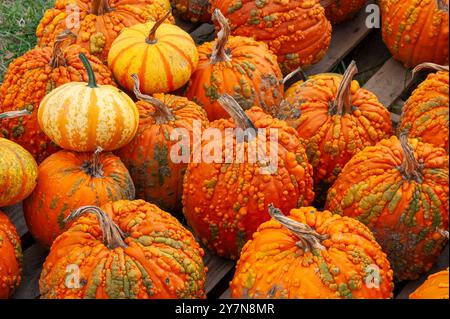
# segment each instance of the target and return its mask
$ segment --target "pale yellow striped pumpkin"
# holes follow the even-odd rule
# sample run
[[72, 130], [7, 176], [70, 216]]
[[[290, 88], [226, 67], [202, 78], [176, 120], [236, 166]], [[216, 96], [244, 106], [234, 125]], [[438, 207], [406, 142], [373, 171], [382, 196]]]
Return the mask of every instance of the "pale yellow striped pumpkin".
[[132, 91], [134, 84], [131, 74], [137, 74], [141, 84], [141, 91], [146, 94], [171, 92], [185, 85], [198, 64], [198, 53], [194, 42], [188, 33], [175, 25], [163, 23], [164, 19], [158, 21], [135, 25], [122, 31], [112, 45], [108, 57], [108, 64], [117, 82], [127, 90]]
[[136, 105], [128, 95], [113, 86], [96, 84], [95, 77], [89, 62], [84, 55], [80, 53], [80, 58], [85, 66], [89, 77], [89, 83], [73, 82], [63, 85], [49, 93], [40, 104], [38, 112], [38, 121], [41, 128], [52, 141], [64, 149], [81, 152], [94, 152], [98, 146], [108, 151], [117, 149], [129, 143], [136, 133], [138, 127], [139, 115]]

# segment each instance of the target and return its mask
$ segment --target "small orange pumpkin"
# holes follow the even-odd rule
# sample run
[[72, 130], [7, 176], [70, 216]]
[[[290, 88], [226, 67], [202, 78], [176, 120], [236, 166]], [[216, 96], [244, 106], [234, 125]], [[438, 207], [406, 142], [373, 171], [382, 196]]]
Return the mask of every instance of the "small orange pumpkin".
[[332, 2], [325, 6], [325, 14], [332, 24], [336, 24], [344, 22], [354, 17], [364, 6], [367, 2], [367, 0], [333, 0], [327, 2]]

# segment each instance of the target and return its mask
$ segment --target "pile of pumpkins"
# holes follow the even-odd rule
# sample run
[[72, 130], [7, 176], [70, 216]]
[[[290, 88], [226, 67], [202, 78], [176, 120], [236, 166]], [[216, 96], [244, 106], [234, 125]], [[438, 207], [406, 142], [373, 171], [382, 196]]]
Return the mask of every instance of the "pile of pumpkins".
[[[196, 238], [215, 254], [238, 261], [235, 275], [230, 285], [233, 298], [392, 298], [394, 281], [413, 280], [430, 270], [448, 240], [449, 184], [448, 132], [449, 84], [448, 63], [448, 1], [381, 1], [384, 40], [394, 56], [410, 68], [433, 70], [407, 101], [395, 136], [389, 113], [373, 93], [361, 88], [353, 78], [358, 71], [353, 61], [343, 75], [328, 73], [306, 77], [284, 91], [284, 79], [324, 57], [331, 39], [331, 25], [348, 20], [364, 6], [365, 0], [332, 1], [324, 9], [318, 0], [216, 0], [210, 1], [172, 0], [176, 15], [194, 22], [214, 22], [218, 29], [217, 40], [196, 47], [190, 35], [175, 25], [168, 0], [147, 0], [138, 2], [97, 0], [56, 1], [37, 27], [38, 46], [10, 63], [0, 90], [0, 189], [0, 208], [22, 202], [28, 229], [37, 241], [50, 249], [39, 282], [41, 298], [205, 298], [206, 267], [203, 262], [204, 253]], [[196, 129], [276, 129], [278, 169], [265, 175], [263, 162], [227, 163], [224, 153], [217, 162], [173, 162], [171, 152], [178, 141], [171, 138], [176, 129], [184, 129], [192, 138]], [[9, 298], [20, 283], [22, 259], [19, 237], [10, 221], [0, 212], [0, 298]], [[433, 275], [411, 298], [448, 298], [448, 271]], [[232, 138], [231, 144], [242, 148], [245, 154], [259, 141], [252, 135], [245, 139]], [[69, 5], [80, 8], [80, 24], [71, 28]], [[325, 210], [318, 210], [310, 205], [320, 194], [326, 194]], [[67, 269], [79, 270], [79, 280], [69, 280]], [[183, 226], [174, 216], [186, 219], [194, 234]], [[415, 19], [406, 21], [405, 11], [414, 12]], [[213, 144], [226, 145], [224, 134]], [[431, 14], [435, 23], [422, 26]], [[200, 140], [203, 147], [212, 141]]]

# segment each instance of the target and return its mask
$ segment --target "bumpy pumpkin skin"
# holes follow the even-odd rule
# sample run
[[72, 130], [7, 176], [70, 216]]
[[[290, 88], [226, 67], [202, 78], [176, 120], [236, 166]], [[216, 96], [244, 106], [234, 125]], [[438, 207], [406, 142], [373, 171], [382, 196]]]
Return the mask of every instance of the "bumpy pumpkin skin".
[[429, 276], [425, 282], [411, 294], [410, 293], [409, 299], [449, 299], [449, 269], [447, 269], [433, 274]]
[[[55, 36], [64, 30], [68, 29], [77, 35], [77, 43], [87, 49], [90, 53], [99, 57], [102, 61], [106, 61], [111, 45], [123, 29], [138, 23], [143, 23], [149, 21], [155, 21], [164, 15], [170, 7], [169, 0], [57, 0], [53, 8], [46, 11], [36, 30], [36, 34], [39, 46], [49, 46], [53, 45]], [[72, 9], [76, 7], [79, 11], [79, 23], [77, 27], [75, 15], [78, 14]], [[174, 23], [173, 17], [170, 16], [168, 22]], [[97, 3], [99, 9], [94, 9]], [[93, 13], [97, 10], [98, 14]]]
[[[289, 218], [309, 226], [319, 234], [329, 236], [321, 243], [325, 249], [315, 249], [311, 251], [307, 251], [296, 245], [299, 238], [273, 219], [262, 224], [243, 248], [234, 277], [230, 285], [232, 298], [312, 299], [365, 298], [369, 299], [382, 298], [391, 298], [393, 289], [393, 274], [386, 256], [368, 228], [354, 219], [333, 214], [328, 211], [317, 211], [313, 206], [290, 210]], [[376, 283], [369, 277], [373, 274], [370, 269], [379, 269], [380, 280], [378, 288], [367, 284]]]
[[[102, 209], [111, 216], [114, 221], [127, 236], [124, 240], [128, 248], [108, 249], [102, 242], [102, 232], [94, 215], [82, 216], [72, 223], [66, 232], [57, 238], [44, 265], [40, 280], [40, 296], [47, 299], [80, 298], [112, 299], [125, 298], [149, 299], [182, 298], [205, 298], [204, 285], [207, 271], [202, 259], [204, 253], [191, 234], [173, 217], [152, 204], [137, 199], [137, 201], [119, 201], [105, 205]], [[65, 283], [67, 275], [66, 267], [72, 264], [78, 265], [81, 288], [66, 288]]]
[[201, 107], [185, 98], [172, 95], [155, 94], [154, 97], [166, 104], [173, 113], [174, 119], [160, 123], [156, 119], [157, 111], [153, 105], [142, 100], [136, 103], [140, 116], [138, 132], [133, 140], [117, 152], [119, 156], [129, 170], [136, 188], [136, 198], [144, 199], [148, 202], [154, 203], [166, 211], [173, 213], [181, 213], [181, 202], [183, 179], [188, 163], [175, 163], [171, 158], [171, 151], [178, 141], [172, 141], [170, 137], [174, 130], [185, 129], [189, 132], [191, 143], [190, 147], [192, 151], [193, 132], [194, 122], [198, 121], [202, 130], [206, 128], [209, 123], [205, 112]]
[[331, 25], [325, 16], [324, 8], [320, 5], [318, 0], [307, 1], [303, 0], [279, 1], [281, 0], [212, 0], [211, 10], [218, 9], [229, 19], [232, 35], [253, 37], [258, 41], [266, 42], [271, 50], [277, 55], [282, 72], [286, 74], [300, 66], [304, 68], [319, 61], [326, 54], [331, 38]]
[[93, 155], [89, 153], [77, 153], [63, 150], [52, 155], [40, 164], [38, 184], [33, 192], [24, 202], [24, 215], [29, 230], [35, 239], [45, 246], [50, 247], [55, 238], [64, 230], [64, 218], [73, 210], [85, 205], [102, 205], [108, 202], [123, 199], [134, 199], [135, 191], [132, 180], [128, 171], [119, 158], [109, 153], [103, 153], [99, 155], [99, 172], [93, 172]]
[[[304, 149], [294, 129], [290, 127], [284, 122], [267, 115], [261, 108], [253, 107], [245, 112], [257, 128], [267, 128], [267, 144], [270, 140], [269, 129], [274, 128], [278, 129], [278, 171], [274, 174], [262, 174], [260, 163], [250, 163], [246, 160], [242, 163], [225, 164], [225, 152], [222, 152], [222, 163], [207, 163], [202, 160], [190, 163], [186, 172], [183, 193], [183, 212], [189, 224], [205, 245], [211, 250], [221, 256], [233, 259], [237, 259], [243, 246], [260, 224], [270, 218], [267, 212], [267, 205], [273, 203], [282, 209], [289, 210], [295, 207], [309, 205], [315, 196], [312, 187], [312, 168], [308, 162]], [[211, 123], [210, 128], [219, 128], [223, 133], [226, 128], [236, 128], [234, 121], [226, 119], [221, 119]], [[248, 158], [248, 149], [252, 143], [245, 142], [236, 144], [236, 139], [233, 139], [233, 150], [244, 148], [244, 159]], [[204, 141], [202, 145], [202, 150], [207, 144], [214, 148], [213, 143], [227, 143], [222, 132], [222, 139], [214, 142]]]
[[449, 36], [449, 27], [448, 0], [442, 0], [447, 6], [447, 11], [438, 9], [438, 4], [439, 0], [380, 0], [380, 5], [382, 17], [382, 34], [383, 40], [395, 59], [399, 60], [407, 67], [414, 67], [419, 64], [425, 62], [431, 62], [443, 65], [448, 64], [449, 60], [449, 50], [448, 46]]
[[211, 22], [211, 15], [209, 12], [210, 0], [171, 0], [172, 5], [174, 9], [174, 15], [178, 16], [185, 20], [191, 21], [192, 23], [196, 23], [200, 22], [209, 23]]
[[232, 61], [224, 61], [211, 64], [210, 57], [216, 41], [205, 43], [198, 47], [199, 57], [199, 64], [192, 76], [185, 96], [203, 106], [208, 114], [208, 118], [212, 121], [222, 118], [229, 118], [229, 115], [225, 112], [217, 101], [218, 96], [224, 93], [232, 95], [245, 110], [255, 105], [261, 107], [270, 113], [280, 105], [283, 95], [283, 86], [280, 82], [282, 75], [277, 63], [276, 56], [270, 52], [265, 44], [246, 37], [229, 37], [226, 49]]
[[9, 206], [20, 202], [30, 194], [36, 186], [38, 174], [38, 167], [36, 162], [29, 152], [19, 145], [9, 140], [0, 137], [0, 191], [0, 207]]
[[88, 80], [88, 76], [79, 57], [79, 53], [85, 53], [92, 66], [99, 84], [113, 85], [112, 75], [108, 68], [95, 57], [91, 55], [84, 49], [77, 45], [71, 45], [62, 49], [62, 56], [59, 60], [58, 66], [52, 67], [51, 62], [54, 51], [52, 47], [36, 48], [26, 53], [12, 62], [5, 74], [4, 81], [0, 89], [0, 112], [28, 109], [34, 113], [30, 116], [0, 120], [0, 134], [22, 146], [31, 153], [38, 163], [59, 149], [41, 130], [38, 124], [37, 115], [38, 108], [43, 98], [54, 89], [66, 83], [74, 81], [83, 82]]
[[449, 72], [440, 71], [436, 73], [429, 74], [426, 80], [420, 84], [407, 101], [402, 108], [402, 115], [398, 130], [408, 129], [410, 137], [417, 138], [423, 142], [432, 144], [438, 147], [444, 148], [449, 152]]
[[368, 0], [338, 0], [330, 4], [325, 7], [325, 14], [332, 24], [336, 24], [344, 22], [352, 18], [364, 7]]
[[397, 281], [417, 279], [420, 274], [429, 270], [441, 252], [447, 240], [439, 233], [439, 229], [448, 229], [449, 204], [448, 165], [448, 157], [444, 149], [420, 142], [416, 138], [408, 140], [414, 152], [414, 156], [423, 166], [421, 173], [423, 181], [409, 180], [400, 172], [404, 154], [399, 141], [395, 136], [380, 142], [374, 146], [366, 148], [350, 160], [328, 193], [326, 208], [333, 212], [358, 219], [370, 228], [388, 256]]
[[305, 82], [294, 86], [287, 94], [279, 113], [278, 117], [286, 120], [288, 124], [295, 128], [306, 146], [306, 150], [309, 161], [314, 169], [314, 181], [316, 186], [321, 182], [327, 185], [332, 184], [347, 162], [356, 154], [367, 146], [373, 145], [392, 134], [392, 129], [389, 111], [381, 104], [373, 93], [360, 87], [358, 81], [352, 80], [350, 88], [351, 109], [343, 115], [331, 111], [330, 105], [336, 101], [338, 88], [342, 80], [342, 75], [329, 73], [321, 74], [311, 77]]
[[19, 285], [21, 281], [22, 259], [23, 260], [20, 239], [14, 226], [4, 214], [0, 210], [0, 299], [10, 298], [14, 291]]

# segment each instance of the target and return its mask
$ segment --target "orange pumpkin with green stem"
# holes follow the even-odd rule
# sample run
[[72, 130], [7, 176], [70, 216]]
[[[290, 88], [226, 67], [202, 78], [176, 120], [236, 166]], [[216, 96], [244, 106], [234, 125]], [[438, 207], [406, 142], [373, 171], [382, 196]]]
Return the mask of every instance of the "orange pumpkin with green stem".
[[449, 158], [444, 149], [412, 139], [407, 138], [406, 132], [402, 132], [399, 138], [393, 137], [381, 141], [374, 146], [367, 147], [352, 158], [347, 164], [328, 193], [326, 208], [332, 212], [358, 219], [369, 227], [388, 256], [397, 281], [417, 279], [420, 274], [429, 270], [441, 252], [448, 239], [442, 235], [441, 230], [447, 230], [449, 225]]
[[50, 247], [54, 239], [64, 231], [64, 219], [74, 210], [83, 205], [102, 205], [108, 202], [123, 199], [135, 199], [135, 189], [128, 171], [119, 158], [109, 153], [102, 153], [100, 148], [94, 153], [78, 153], [67, 151], [60, 151], [47, 158], [39, 167], [39, 179], [35, 190], [24, 202], [23, 210], [28, 229], [35, 239], [45, 246]]
[[290, 210], [290, 215], [286, 216], [271, 204], [268, 211], [273, 219], [262, 224], [243, 248], [234, 277], [230, 285], [232, 298], [273, 298], [306, 299], [391, 298], [393, 290], [393, 274], [386, 256], [368, 228], [354, 219], [333, 214], [328, 211], [317, 211], [313, 206]]
[[192, 76], [189, 85], [185, 94], [188, 99], [195, 101], [206, 109], [210, 121], [222, 118], [228, 118], [229, 116], [220, 105], [217, 100], [222, 93], [229, 93], [245, 109], [258, 105], [270, 114], [279, 106], [283, 97], [282, 75], [277, 63], [276, 56], [271, 53], [265, 44], [246, 37], [236, 37], [230, 36], [230, 30], [227, 20], [217, 8], [212, 17], [220, 24], [221, 28], [216, 41], [205, 43], [198, 47], [199, 57], [199, 64]]
[[[136, 187], [136, 197], [156, 204], [163, 209], [172, 213], [181, 212], [181, 200], [183, 177], [189, 161], [192, 145], [194, 125], [198, 123], [200, 129], [205, 129], [208, 124], [206, 114], [201, 107], [185, 98], [172, 95], [156, 94], [152, 97], [141, 93], [139, 89], [140, 84], [136, 74], [132, 74], [135, 84], [134, 94], [140, 100], [136, 103], [140, 116], [138, 132], [133, 140], [127, 145], [120, 149], [117, 153], [129, 170]], [[173, 139], [172, 135], [181, 130], [189, 135], [189, 141], [181, 156], [188, 157], [179, 162], [172, 158], [172, 151], [179, 141], [178, 139]]]
[[[137, 201], [118, 201], [104, 205], [100, 208], [93, 206], [81, 207], [70, 214], [65, 221], [71, 222], [64, 233], [56, 239], [44, 264], [39, 283], [41, 298], [48, 299], [84, 299], [128, 299], [205, 298], [204, 284], [207, 270], [202, 261], [204, 253], [191, 234], [173, 217], [152, 204], [137, 199]], [[79, 269], [79, 286], [67, 287], [67, 270], [75, 267]]]
[[[186, 172], [183, 193], [183, 212], [190, 226], [206, 246], [219, 255], [233, 259], [237, 259], [243, 246], [260, 224], [269, 219], [267, 205], [272, 202], [286, 210], [310, 204], [314, 197], [312, 186], [312, 169], [308, 162], [304, 149], [296, 132], [283, 121], [273, 118], [258, 107], [253, 107], [245, 112], [231, 96], [225, 94], [219, 98], [219, 102], [229, 113], [232, 119], [222, 119], [210, 123], [210, 127], [221, 132], [221, 136], [213, 135], [210, 141], [205, 134], [200, 146], [202, 151], [202, 158], [196, 157], [195, 152]], [[236, 128], [236, 134], [230, 136], [227, 132]], [[248, 135], [240, 136], [239, 130], [247, 131]]]

